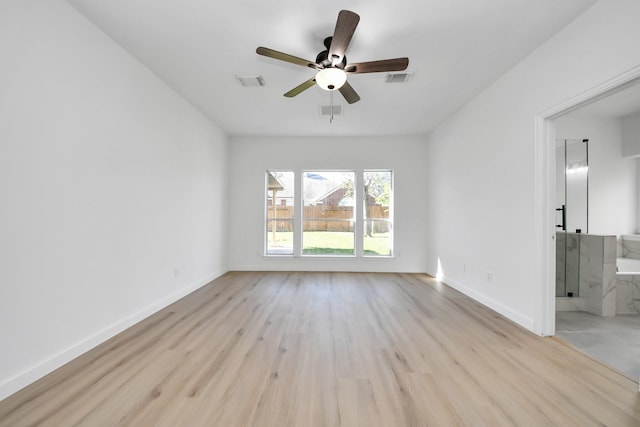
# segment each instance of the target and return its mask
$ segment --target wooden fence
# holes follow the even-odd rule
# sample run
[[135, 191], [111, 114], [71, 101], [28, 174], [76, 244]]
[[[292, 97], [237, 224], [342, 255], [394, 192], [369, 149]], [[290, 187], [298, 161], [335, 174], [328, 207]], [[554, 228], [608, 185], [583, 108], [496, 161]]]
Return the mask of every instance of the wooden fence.
[[[304, 206], [304, 231], [353, 231], [354, 224], [353, 217], [353, 207], [345, 206]], [[268, 216], [268, 231], [273, 231], [274, 223], [276, 226], [276, 231], [284, 232], [293, 231], [294, 207], [290, 206], [275, 206], [275, 222], [274, 219], [274, 206], [269, 206], [267, 210]], [[374, 205], [369, 207], [369, 218], [374, 219], [388, 219], [388, 209], [382, 206]], [[375, 232], [383, 232], [387, 231], [387, 223], [381, 221], [375, 225]]]

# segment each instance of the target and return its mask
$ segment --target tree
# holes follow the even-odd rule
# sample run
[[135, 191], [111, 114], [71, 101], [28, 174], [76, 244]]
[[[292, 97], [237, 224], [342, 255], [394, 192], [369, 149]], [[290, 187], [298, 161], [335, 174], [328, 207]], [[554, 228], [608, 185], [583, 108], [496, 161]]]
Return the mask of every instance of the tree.
[[373, 232], [373, 221], [368, 221], [371, 217], [371, 206], [373, 205], [372, 200], [378, 205], [385, 206], [388, 208], [391, 188], [390, 177], [390, 171], [372, 171], [364, 173], [364, 200], [365, 224], [365, 232], [366, 236], [371, 237]]

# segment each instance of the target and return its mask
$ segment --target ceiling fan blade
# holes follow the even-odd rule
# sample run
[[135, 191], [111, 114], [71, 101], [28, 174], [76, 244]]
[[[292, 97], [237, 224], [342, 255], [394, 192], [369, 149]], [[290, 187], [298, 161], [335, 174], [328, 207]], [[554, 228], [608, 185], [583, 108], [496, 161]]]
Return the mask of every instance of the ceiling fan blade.
[[360, 97], [350, 84], [346, 81], [343, 86], [339, 89], [340, 92], [348, 103], [352, 104], [359, 101]]
[[315, 77], [308, 80], [301, 84], [284, 94], [285, 97], [294, 97], [313, 86], [316, 84]]
[[399, 71], [405, 70], [408, 67], [409, 59], [405, 57], [399, 58], [358, 63], [347, 64], [344, 69], [346, 72], [353, 73], [371, 73], [376, 72]]
[[256, 49], [256, 53], [265, 56], [287, 62], [315, 69], [320, 69], [319, 65], [311, 61], [291, 55], [271, 49], [264, 47], [259, 47]]
[[328, 58], [334, 66], [342, 61], [360, 19], [359, 15], [353, 12], [346, 10], [341, 10], [339, 13], [331, 43], [329, 50], [329, 54]]

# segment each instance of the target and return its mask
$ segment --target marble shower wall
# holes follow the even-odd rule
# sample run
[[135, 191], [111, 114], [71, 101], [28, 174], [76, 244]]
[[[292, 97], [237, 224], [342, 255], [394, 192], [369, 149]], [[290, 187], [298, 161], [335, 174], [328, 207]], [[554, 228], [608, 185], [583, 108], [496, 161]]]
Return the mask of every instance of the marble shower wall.
[[579, 281], [580, 296], [587, 298], [587, 312], [603, 316], [616, 316], [616, 274], [617, 240], [615, 236], [605, 236], [586, 234], [580, 234], [579, 239], [580, 254]]
[[[556, 237], [556, 296], [564, 296], [564, 281], [566, 281], [566, 291], [580, 297], [582, 306], [590, 313], [602, 316], [616, 316], [616, 276], [617, 240], [615, 236], [606, 236], [586, 234], [557, 232]], [[564, 265], [566, 258], [566, 271]], [[640, 245], [638, 254], [640, 257]]]
[[616, 295], [616, 314], [640, 314], [640, 276], [631, 274], [617, 274]]
[[640, 259], [640, 240], [639, 236], [626, 236], [622, 235], [619, 240], [619, 257], [638, 259]]

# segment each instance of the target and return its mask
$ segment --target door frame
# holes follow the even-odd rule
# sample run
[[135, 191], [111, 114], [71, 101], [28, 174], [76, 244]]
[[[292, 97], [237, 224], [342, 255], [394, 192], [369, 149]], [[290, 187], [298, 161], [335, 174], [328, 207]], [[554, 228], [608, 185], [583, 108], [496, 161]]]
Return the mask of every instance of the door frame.
[[556, 177], [555, 164], [556, 160], [555, 143], [555, 126], [553, 122], [557, 118], [591, 103], [599, 100], [640, 82], [640, 66], [637, 66], [580, 94], [565, 101], [535, 116], [534, 193], [535, 218], [534, 225], [536, 256], [535, 264], [540, 278], [541, 300], [540, 324], [535, 326], [536, 331], [544, 336], [551, 336], [555, 334], [555, 238], [556, 229], [555, 225]]

